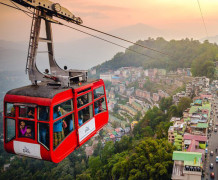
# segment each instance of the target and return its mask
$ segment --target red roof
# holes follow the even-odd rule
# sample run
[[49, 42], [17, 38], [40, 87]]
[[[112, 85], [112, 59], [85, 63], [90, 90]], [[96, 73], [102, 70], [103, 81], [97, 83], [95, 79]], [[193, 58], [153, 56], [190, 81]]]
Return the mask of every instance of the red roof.
[[110, 136], [111, 139], [115, 138], [115, 137], [112, 133]]
[[207, 141], [207, 137], [205, 136], [194, 135], [188, 134], [184, 134], [183, 138], [185, 139], [183, 140], [191, 140], [202, 141], [206, 142]]

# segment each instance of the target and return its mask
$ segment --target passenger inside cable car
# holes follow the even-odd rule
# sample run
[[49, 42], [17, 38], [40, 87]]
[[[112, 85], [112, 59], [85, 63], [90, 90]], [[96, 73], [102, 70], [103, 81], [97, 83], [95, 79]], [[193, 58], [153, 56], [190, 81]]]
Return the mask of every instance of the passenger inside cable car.
[[25, 87], [24, 91], [17, 89], [8, 92], [5, 97], [4, 129], [5, 137], [5, 141], [4, 143], [6, 151], [12, 153], [46, 160], [54, 162], [59, 162], [76, 149], [83, 145], [86, 141], [96, 134], [108, 121], [108, 114], [105, 90], [103, 80], [96, 80], [93, 84], [85, 88], [78, 86], [78, 89], [57, 89], [57, 92], [51, 95], [49, 90], [45, 89], [44, 98], [40, 97], [42, 92], [39, 88], [37, 93], [38, 97], [32, 97], [32, 86]]

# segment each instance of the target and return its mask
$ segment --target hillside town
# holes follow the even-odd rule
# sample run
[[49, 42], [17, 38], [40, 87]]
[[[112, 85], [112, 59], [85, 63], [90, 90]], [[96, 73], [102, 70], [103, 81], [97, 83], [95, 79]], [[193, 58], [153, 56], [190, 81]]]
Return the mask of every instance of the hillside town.
[[[172, 171], [172, 180], [181, 179], [200, 179], [205, 176], [210, 177], [210, 172], [208, 171], [209, 163], [208, 159], [211, 154], [209, 144], [212, 132], [217, 132], [217, 128], [215, 120], [218, 113], [214, 108], [216, 105], [215, 93], [218, 88], [218, 80], [213, 80], [210, 85], [210, 79], [203, 77], [197, 77], [193, 78], [189, 68], [185, 69], [179, 69], [175, 72], [171, 72], [167, 73], [165, 69], [152, 69], [144, 70], [141, 68], [127, 67], [125, 68], [121, 68], [115, 71], [111, 71], [100, 74], [100, 78], [111, 83], [107, 88], [108, 106], [110, 112], [109, 123], [105, 130], [105, 136], [102, 142], [103, 144], [107, 141], [119, 141], [123, 135], [130, 133], [133, 129], [135, 124], [137, 124], [139, 119], [145, 115], [146, 111], [154, 106], [159, 107], [159, 103], [162, 98], [166, 98], [172, 96], [173, 102], [176, 106], [179, 103], [181, 98], [188, 97], [193, 100], [189, 108], [184, 111], [182, 117], [172, 117], [170, 121], [172, 125], [169, 127], [168, 134], [168, 141], [174, 145], [176, 149], [173, 154], [174, 165]], [[156, 87], [151, 91], [147, 90], [146, 83], [152, 83], [152, 87]], [[163, 88], [158, 89], [158, 84], [161, 88], [166, 85], [171, 88]], [[96, 74], [96, 70], [92, 69], [91, 74]], [[182, 90], [176, 93], [176, 90], [177, 89]], [[140, 117], [136, 119], [138, 112]], [[214, 152], [218, 149], [212, 151]]]
[[[173, 104], [177, 105], [183, 97], [187, 97], [191, 98], [193, 102], [191, 103], [189, 108], [184, 111], [182, 117], [172, 117], [170, 121], [171, 125], [168, 131], [168, 141], [174, 145], [175, 149], [172, 159], [174, 163], [172, 171], [172, 179], [200, 179], [202, 176], [209, 177], [210, 173], [208, 169], [210, 165], [210, 161], [209, 161], [212, 149], [210, 140], [213, 136], [212, 132], [217, 131], [216, 123], [215, 119], [218, 113], [217, 109], [215, 110], [217, 100], [215, 99], [215, 95], [218, 88], [218, 80], [211, 81], [205, 77], [192, 77], [192, 75], [189, 68], [183, 69], [179, 68], [175, 71], [168, 72], [164, 69], [149, 69], [145, 70], [140, 67], [124, 67], [114, 71], [109, 71], [98, 75], [105, 81], [109, 115], [109, 123], [104, 129], [104, 130], [95, 135], [93, 139], [85, 144], [85, 152], [88, 157], [93, 155], [95, 149], [98, 145], [100, 135], [100, 142], [103, 147], [108, 141], [119, 142], [123, 136], [131, 136], [135, 125], [143, 118], [147, 111], [155, 106], [159, 107], [160, 99], [172, 97]], [[5, 171], [10, 167], [10, 163], [15, 158], [12, 156], [9, 163], [5, 164], [3, 170]], [[97, 74], [95, 69], [90, 70], [92, 76]], [[3, 143], [3, 133], [0, 137]], [[213, 154], [216, 151], [213, 147]]]
[[214, 173], [213, 169], [215, 165], [218, 161], [217, 151], [218, 145], [216, 142], [215, 137], [217, 134], [218, 122], [217, 97], [213, 92], [214, 88], [214, 84], [217, 89], [217, 81], [213, 81], [213, 85], [209, 86], [209, 79], [202, 77], [197, 77], [191, 82], [187, 84], [186, 88], [186, 92], [177, 93], [177, 94], [173, 96], [174, 103], [178, 103], [180, 98], [186, 96], [192, 97], [193, 103], [191, 103], [190, 108], [186, 109], [183, 113], [183, 117], [172, 117], [171, 121], [173, 125], [169, 127], [168, 134], [168, 141], [174, 145], [177, 150], [173, 154], [174, 164], [172, 172], [172, 180], [181, 179], [196, 179], [200, 179], [205, 177], [205, 179], [214, 178]]

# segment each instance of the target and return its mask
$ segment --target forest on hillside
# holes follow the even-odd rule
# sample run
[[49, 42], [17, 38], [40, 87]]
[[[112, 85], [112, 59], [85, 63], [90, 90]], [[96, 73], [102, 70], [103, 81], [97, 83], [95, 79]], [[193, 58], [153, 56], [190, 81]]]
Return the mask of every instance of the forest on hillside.
[[164, 54], [134, 45], [128, 48], [138, 52], [146, 55], [146, 56], [127, 50], [124, 53], [120, 52], [115, 55], [112, 59], [105, 62], [95, 67], [99, 73], [104, 72], [108, 70], [115, 70], [121, 67], [135, 66], [136, 67], [141, 66], [144, 68], [163, 68], [169, 70], [167, 71], [174, 70], [178, 68], [191, 68], [193, 76], [206, 76], [209, 78], [214, 78], [215, 74], [215, 61], [218, 61], [218, 45], [210, 43], [207, 40], [202, 43], [197, 40], [190, 39], [174, 40], [166, 41], [164, 38], [160, 37], [155, 39], [149, 38], [143, 41], [139, 40], [136, 43], [153, 49], [165, 53]]

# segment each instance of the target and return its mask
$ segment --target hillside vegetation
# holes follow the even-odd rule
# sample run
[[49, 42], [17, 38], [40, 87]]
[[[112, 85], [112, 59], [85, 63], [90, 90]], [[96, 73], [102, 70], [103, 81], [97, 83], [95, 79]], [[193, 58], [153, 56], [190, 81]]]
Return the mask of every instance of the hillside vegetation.
[[217, 44], [212, 44], [205, 40], [203, 44], [197, 40], [189, 39], [188, 38], [180, 40], [175, 40], [167, 41], [160, 37], [156, 39], [149, 38], [148, 40], [141, 41], [137, 41], [137, 43], [156, 50], [166, 53], [167, 55], [162, 54], [157, 52], [134, 45], [129, 47], [131, 49], [140, 53], [147, 55], [145, 56], [138, 54], [128, 50], [125, 51], [125, 53], [120, 52], [115, 55], [111, 60], [105, 62], [100, 65], [96, 66], [97, 72], [104, 72], [108, 70], [115, 70], [121, 67], [134, 66], [141, 66], [145, 68], [164, 68], [168, 70], [175, 70], [178, 68], [186, 68], [191, 67], [192, 69], [193, 76], [206, 76], [210, 78], [214, 78], [215, 68], [214, 62], [218, 60], [218, 48]]

